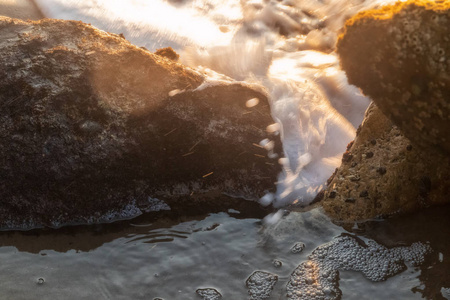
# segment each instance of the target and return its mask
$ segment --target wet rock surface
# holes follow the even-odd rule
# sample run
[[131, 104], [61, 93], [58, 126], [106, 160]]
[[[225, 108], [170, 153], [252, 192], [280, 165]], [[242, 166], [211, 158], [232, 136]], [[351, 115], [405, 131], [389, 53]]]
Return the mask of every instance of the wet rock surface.
[[450, 26], [450, 1], [436, 1], [422, 0], [402, 2], [376, 10], [360, 13], [347, 22], [344, 33], [340, 38], [337, 45], [337, 51], [341, 59], [341, 63], [349, 78], [349, 82], [361, 88], [365, 94], [371, 97], [387, 117], [393, 121], [407, 137], [417, 146], [433, 153], [449, 155], [450, 151], [450, 48], [449, 30]]
[[[224, 203], [223, 194], [255, 200], [272, 188], [279, 170], [279, 166], [268, 159], [266, 150], [255, 146], [267, 136], [265, 128], [273, 122], [265, 94], [239, 83], [199, 86], [206, 81], [204, 76], [164, 57], [156, 55], [132, 45], [121, 36], [107, 33], [80, 22], [53, 20], [30, 22], [1, 17], [0, 22], [0, 162], [0, 197], [2, 201], [0, 209], [0, 228], [26, 228], [45, 225], [54, 226], [70, 223], [87, 223], [131, 217], [152, 206], [154, 197], [162, 201], [172, 208], [183, 206], [186, 211], [205, 203], [211, 207], [212, 198]], [[246, 107], [246, 101], [257, 97], [260, 104], [251, 108]]]
[[411, 211], [437, 204], [449, 203], [450, 181], [450, 129], [449, 74], [450, 61], [444, 53], [450, 53], [450, 41], [448, 37], [450, 1], [406, 1], [395, 5], [360, 13], [348, 21], [343, 34], [338, 40], [337, 51], [341, 60], [341, 65], [347, 74], [349, 82], [361, 88], [375, 103], [370, 106], [354, 142], [350, 143], [342, 159], [342, 165], [328, 181], [328, 187], [324, 195], [323, 207], [334, 220], [345, 221], [359, 221]]
[[287, 299], [320, 299], [333, 300], [342, 298], [342, 293], [339, 287], [339, 270], [350, 270], [360, 272], [368, 279], [374, 281], [382, 281], [407, 269], [405, 263], [415, 266], [420, 265], [424, 260], [427, 253], [431, 252], [431, 248], [427, 245], [422, 243], [415, 243], [408, 247], [397, 247], [389, 249], [377, 243], [373, 240], [364, 241], [358, 237], [345, 234], [324, 245], [320, 246], [312, 252], [308, 260], [297, 267], [292, 274], [290, 280], [287, 285]]
[[395, 214], [409, 212], [432, 205], [445, 203], [449, 202], [448, 194], [450, 190], [450, 157], [436, 157], [415, 147], [385, 115], [372, 103], [368, 109], [363, 123], [358, 131], [355, 141], [351, 143], [343, 157], [341, 166], [329, 180], [322, 204], [326, 212], [332, 219], [342, 221], [360, 221], [378, 217], [385, 217]]

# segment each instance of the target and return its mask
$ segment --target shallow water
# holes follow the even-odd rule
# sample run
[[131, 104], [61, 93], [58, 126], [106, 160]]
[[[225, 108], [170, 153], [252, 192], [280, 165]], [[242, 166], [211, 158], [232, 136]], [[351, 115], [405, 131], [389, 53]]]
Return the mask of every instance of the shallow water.
[[[264, 226], [261, 218], [241, 214], [234, 210], [195, 217], [195, 220], [175, 220], [168, 214], [161, 218], [149, 213], [135, 220], [103, 225], [23, 232], [0, 232], [0, 259], [2, 263], [2, 279], [0, 283], [0, 299], [152, 299], [158, 297], [165, 299], [202, 299], [196, 293], [197, 289], [214, 288], [221, 293], [224, 299], [248, 299], [246, 280], [255, 271], [264, 271], [279, 276], [269, 299], [285, 299], [287, 282], [296, 267], [307, 260], [309, 255], [318, 247], [331, 241], [342, 233], [353, 234], [331, 222], [318, 208], [307, 212], [291, 212], [275, 225]], [[377, 221], [359, 229], [356, 236], [367, 242], [371, 239], [389, 247], [409, 246], [414, 242], [428, 242], [433, 251], [419, 268], [410, 266], [405, 271], [382, 282], [372, 282], [357, 271], [340, 271], [338, 284], [344, 299], [423, 299], [444, 299], [440, 294], [441, 288], [450, 287], [450, 241], [449, 205], [397, 220]], [[304, 251], [292, 254], [291, 249], [297, 241], [305, 244]], [[282, 265], [277, 267], [275, 260], [281, 261]]]

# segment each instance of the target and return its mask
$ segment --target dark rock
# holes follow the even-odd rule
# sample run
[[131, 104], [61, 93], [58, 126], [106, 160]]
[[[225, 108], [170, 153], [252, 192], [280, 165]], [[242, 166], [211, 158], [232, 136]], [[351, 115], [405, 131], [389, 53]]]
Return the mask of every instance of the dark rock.
[[[238, 83], [199, 87], [206, 80], [202, 75], [177, 63], [134, 46], [119, 36], [101, 31], [80, 22], [55, 20], [28, 22], [0, 17], [0, 200], [0, 228], [25, 228], [42, 225], [53, 226], [70, 223], [89, 223], [133, 216], [148, 206], [148, 199], [157, 198], [166, 202], [171, 207], [184, 205], [187, 209], [217, 200], [223, 202], [223, 194], [250, 199], [257, 199], [273, 188], [280, 166], [269, 162], [265, 150], [254, 146], [267, 136], [265, 128], [273, 123], [265, 94]], [[260, 105], [253, 108], [246, 108], [246, 100], [257, 97]]]
[[[351, 167], [347, 164], [343, 163], [328, 184], [322, 204], [327, 214], [335, 220], [352, 222], [372, 219], [377, 217], [409, 212], [433, 205], [446, 203], [450, 201], [448, 195], [450, 191], [450, 158], [432, 156], [415, 148], [408, 151], [406, 146], [411, 143], [372, 102], [367, 111], [360, 131], [351, 147], [348, 151], [352, 153], [357, 164]], [[369, 148], [373, 155], [370, 159], [366, 159]], [[370, 141], [376, 140], [376, 148]]]
[[368, 197], [368, 195], [369, 195], [367, 190], [363, 190], [365, 191], [361, 191], [359, 195], [361, 197]]
[[385, 167], [378, 167], [377, 170], [378, 173], [382, 175], [386, 174], [387, 171]]

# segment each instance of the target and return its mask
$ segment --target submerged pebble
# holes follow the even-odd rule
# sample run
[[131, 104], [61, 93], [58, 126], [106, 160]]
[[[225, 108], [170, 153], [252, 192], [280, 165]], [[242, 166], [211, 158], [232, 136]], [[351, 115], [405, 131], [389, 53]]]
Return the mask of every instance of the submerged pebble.
[[266, 272], [260, 271], [256, 271], [246, 280], [246, 285], [248, 289], [248, 293], [250, 296], [249, 300], [258, 300], [267, 299], [270, 295], [274, 287], [278, 280], [278, 276], [274, 274]]
[[371, 240], [366, 243], [362, 240], [356, 237], [345, 235], [336, 238], [332, 241], [319, 247], [310, 255], [308, 260], [297, 267], [291, 275], [290, 280], [287, 285], [287, 298], [299, 300], [302, 299], [320, 299], [331, 300], [340, 299], [342, 295], [339, 285], [339, 274], [338, 270], [349, 270], [362, 272], [365, 277], [375, 282], [382, 281], [403, 271], [406, 269], [406, 263], [416, 266], [423, 262], [425, 254], [431, 251], [430, 246], [419, 242], [413, 244], [409, 247], [398, 247], [389, 249]]
[[277, 268], [283, 267], [282, 266], [282, 262], [279, 260], [275, 259], [273, 262], [273, 265]]
[[303, 251], [305, 247], [305, 244], [301, 242], [298, 242], [294, 244], [291, 249], [291, 252], [295, 254], [299, 253]]

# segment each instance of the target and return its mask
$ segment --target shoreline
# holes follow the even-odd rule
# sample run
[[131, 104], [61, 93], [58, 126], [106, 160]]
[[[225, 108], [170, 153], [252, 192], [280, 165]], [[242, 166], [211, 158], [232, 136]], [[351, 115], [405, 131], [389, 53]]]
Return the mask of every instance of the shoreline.
[[0, 16], [5, 16], [25, 20], [37, 20], [45, 18], [45, 16], [39, 8], [37, 4], [32, 0], [0, 0]]

